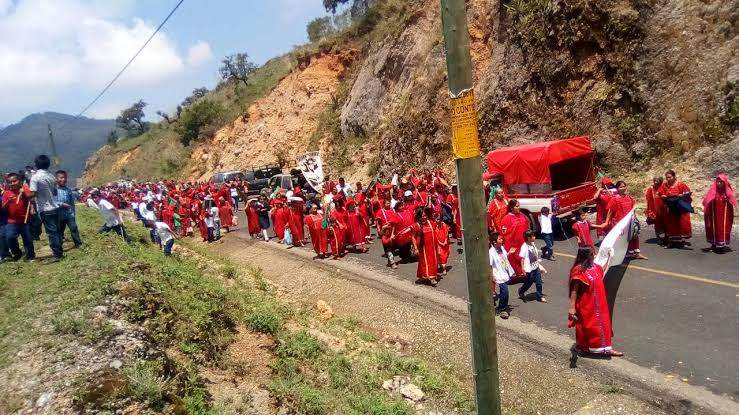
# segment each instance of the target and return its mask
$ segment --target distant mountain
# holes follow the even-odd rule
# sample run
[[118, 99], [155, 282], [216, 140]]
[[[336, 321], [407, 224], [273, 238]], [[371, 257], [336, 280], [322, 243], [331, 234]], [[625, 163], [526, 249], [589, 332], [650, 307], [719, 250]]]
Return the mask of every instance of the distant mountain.
[[42, 154], [52, 155], [47, 125], [51, 126], [55, 144], [60, 161], [60, 168], [67, 170], [70, 176], [70, 183], [74, 184], [76, 178], [80, 177], [86, 159], [94, 152], [107, 143], [107, 134], [115, 128], [115, 120], [99, 120], [83, 117], [76, 118], [70, 115], [50, 112], [29, 115], [19, 122], [0, 129], [0, 172], [17, 171], [27, 165], [31, 165], [35, 156]]

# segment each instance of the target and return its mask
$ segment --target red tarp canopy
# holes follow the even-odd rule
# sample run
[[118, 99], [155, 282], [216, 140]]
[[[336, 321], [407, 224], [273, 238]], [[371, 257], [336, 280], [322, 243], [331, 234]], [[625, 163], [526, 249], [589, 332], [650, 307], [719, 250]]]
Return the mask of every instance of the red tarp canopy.
[[503, 173], [505, 185], [518, 184], [551, 183], [550, 170], [551, 165], [570, 159], [580, 157], [592, 156], [593, 152], [588, 135], [566, 139], [536, 143], [499, 149], [489, 152], [487, 156], [487, 163], [488, 173]]

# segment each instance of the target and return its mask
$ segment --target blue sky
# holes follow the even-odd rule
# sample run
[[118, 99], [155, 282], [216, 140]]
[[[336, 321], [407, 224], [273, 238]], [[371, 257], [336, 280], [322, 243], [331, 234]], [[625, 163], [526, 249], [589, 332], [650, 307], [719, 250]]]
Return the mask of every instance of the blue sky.
[[[177, 2], [176, 0], [0, 0], [0, 85], [0, 94], [12, 98], [0, 100], [0, 125], [15, 123], [30, 113], [48, 111], [76, 114], [86, 105], [132, 55]], [[311, 19], [325, 14], [321, 0], [186, 0], [157, 37], [120, 80], [86, 115], [94, 117], [113, 117], [125, 106], [140, 99], [145, 99], [150, 119], [156, 119], [155, 110], [171, 111], [192, 89], [202, 86], [212, 88], [218, 80], [217, 71], [221, 57], [236, 52], [247, 52], [257, 64], [291, 50], [293, 46], [307, 42], [305, 27]]]

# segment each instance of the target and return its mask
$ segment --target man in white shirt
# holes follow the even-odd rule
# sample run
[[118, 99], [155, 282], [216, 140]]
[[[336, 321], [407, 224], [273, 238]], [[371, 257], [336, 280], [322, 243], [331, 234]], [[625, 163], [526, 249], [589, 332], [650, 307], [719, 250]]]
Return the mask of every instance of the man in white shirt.
[[45, 155], [40, 155], [35, 158], [34, 163], [36, 167], [36, 171], [30, 179], [29, 187], [36, 202], [36, 206], [44, 226], [54, 258], [51, 262], [55, 262], [63, 258], [62, 239], [60, 232], [60, 205], [56, 199], [57, 193], [57, 186], [56, 177], [48, 171], [52, 161]]
[[100, 233], [106, 233], [113, 231], [119, 235], [129, 244], [130, 241], [123, 225], [123, 220], [119, 211], [108, 201], [102, 197], [99, 191], [96, 191], [91, 194], [91, 198], [95, 203], [102, 216], [105, 221], [104, 225], [100, 228]]
[[353, 191], [350, 185], [346, 183], [344, 178], [340, 177], [336, 186], [336, 191], [342, 193], [344, 193], [345, 196], [349, 197], [353, 195]]
[[496, 307], [496, 312], [503, 319], [509, 318], [509, 294], [507, 282], [516, 274], [508, 259], [508, 254], [503, 245], [503, 238], [497, 233], [491, 233], [490, 238], [491, 246], [489, 250], [489, 260], [494, 280], [499, 288], [498, 303]]

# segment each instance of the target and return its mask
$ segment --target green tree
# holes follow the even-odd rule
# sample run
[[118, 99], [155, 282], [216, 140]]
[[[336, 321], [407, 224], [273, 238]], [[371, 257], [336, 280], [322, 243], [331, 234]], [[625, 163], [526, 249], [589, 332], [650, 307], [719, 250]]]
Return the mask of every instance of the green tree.
[[187, 146], [192, 142], [200, 139], [207, 134], [215, 132], [215, 124], [220, 118], [224, 111], [224, 107], [218, 102], [207, 99], [201, 99], [196, 102], [182, 111], [176, 130], [180, 135], [180, 139], [183, 145]]
[[325, 17], [320, 17], [313, 20], [308, 24], [306, 29], [310, 42], [316, 42], [329, 35], [333, 34], [335, 30], [331, 16], [323, 16]]
[[191, 105], [196, 101], [201, 98], [202, 98], [210, 92], [206, 87], [200, 87], [202, 88], [197, 88], [192, 91], [191, 95], [185, 98], [181, 104], [182, 107], [187, 107]]
[[130, 107], [123, 110], [120, 115], [116, 119], [116, 123], [118, 127], [128, 132], [129, 135], [136, 132], [139, 134], [143, 134], [146, 130], [146, 124], [143, 120], [145, 115], [143, 110], [147, 105], [143, 100], [139, 100]]
[[247, 86], [249, 77], [257, 68], [255, 64], [249, 60], [249, 57], [247, 53], [237, 53], [237, 54], [226, 56], [222, 62], [222, 66], [218, 69], [223, 80], [228, 80], [241, 81]]
[[115, 147], [117, 146], [118, 136], [117, 132], [115, 130], [111, 130], [108, 135], [107, 140], [108, 145]]

